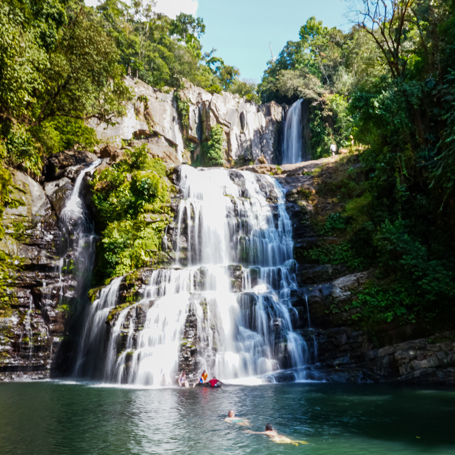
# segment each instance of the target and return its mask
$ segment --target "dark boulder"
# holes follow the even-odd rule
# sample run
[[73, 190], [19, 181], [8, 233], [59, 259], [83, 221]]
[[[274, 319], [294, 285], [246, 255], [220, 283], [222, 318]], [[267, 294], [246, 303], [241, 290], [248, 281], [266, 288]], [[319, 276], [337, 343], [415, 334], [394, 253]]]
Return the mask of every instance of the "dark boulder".
[[79, 172], [82, 168], [96, 160], [97, 158], [95, 154], [81, 150], [68, 150], [70, 151], [59, 152], [48, 157], [45, 163], [43, 171], [44, 181], [47, 182], [60, 179], [66, 176], [73, 181], [76, 178]]

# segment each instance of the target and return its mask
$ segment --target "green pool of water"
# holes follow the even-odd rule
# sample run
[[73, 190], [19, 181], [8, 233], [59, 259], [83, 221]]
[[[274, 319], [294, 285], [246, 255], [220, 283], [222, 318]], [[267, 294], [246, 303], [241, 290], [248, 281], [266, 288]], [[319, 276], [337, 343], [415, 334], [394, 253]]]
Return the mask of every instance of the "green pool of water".
[[[158, 390], [100, 386], [93, 384], [44, 382], [40, 383], [12, 383], [0, 384], [0, 455], [23, 455], [150, 454], [296, 454], [327, 455], [358, 454], [455, 454], [455, 390], [366, 385], [310, 384], [272, 385], [252, 387], [231, 386], [221, 390], [199, 389], [166, 389]], [[295, 446], [275, 444], [265, 436], [248, 434], [239, 425], [226, 423], [224, 419], [228, 409], [235, 409], [239, 415], [249, 418], [255, 431], [262, 431], [265, 423], [271, 422], [279, 432], [293, 438], [307, 440], [309, 445]]]

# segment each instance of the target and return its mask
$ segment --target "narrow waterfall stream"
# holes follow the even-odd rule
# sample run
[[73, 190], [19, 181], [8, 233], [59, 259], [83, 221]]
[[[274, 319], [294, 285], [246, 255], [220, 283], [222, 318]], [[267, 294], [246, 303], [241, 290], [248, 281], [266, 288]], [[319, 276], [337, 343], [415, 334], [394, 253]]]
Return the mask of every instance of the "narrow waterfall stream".
[[308, 158], [305, 157], [304, 144], [302, 134], [303, 127], [302, 126], [302, 105], [303, 99], [298, 99], [289, 109], [287, 113], [285, 125], [283, 148], [283, 157], [282, 164], [290, 164], [299, 163]]
[[[77, 277], [75, 293], [79, 300], [84, 299], [90, 287], [90, 283], [95, 251], [95, 234], [93, 225], [87, 212], [83, 197], [83, 190], [82, 186], [85, 175], [92, 172], [102, 162], [98, 159], [80, 172], [75, 182], [73, 190], [63, 209], [59, 220], [62, 226], [62, 230], [65, 234], [66, 246], [66, 255], [60, 263], [60, 278], [64, 267]], [[59, 283], [61, 294], [63, 289], [61, 283]], [[76, 309], [79, 311], [80, 307]]]
[[141, 300], [122, 309], [115, 316], [110, 331], [106, 321], [110, 313], [118, 304], [119, 287], [123, 277], [114, 278], [88, 310], [78, 362], [78, 372], [103, 381], [158, 386], [174, 384], [179, 369], [187, 367], [187, 352], [194, 352], [193, 376], [203, 369], [223, 380], [242, 382], [248, 378], [266, 375], [269, 381], [274, 379], [267, 375], [276, 371], [305, 365], [307, 361], [307, 346], [293, 328], [297, 315], [290, 302], [290, 292], [296, 285], [294, 273], [292, 227], [285, 209], [283, 190], [272, 177], [245, 172], [221, 169], [197, 169], [181, 165], [180, 182], [181, 199], [176, 220], [175, 250], [177, 259], [174, 268], [153, 270]]

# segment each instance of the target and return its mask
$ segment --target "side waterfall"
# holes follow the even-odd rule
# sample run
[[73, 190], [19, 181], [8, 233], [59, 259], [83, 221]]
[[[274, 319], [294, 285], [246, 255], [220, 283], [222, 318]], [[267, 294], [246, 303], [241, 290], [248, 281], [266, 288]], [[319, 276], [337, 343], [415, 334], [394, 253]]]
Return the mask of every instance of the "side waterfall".
[[278, 183], [269, 176], [222, 169], [198, 169], [180, 166], [180, 188], [182, 196], [178, 211], [175, 241], [176, 263], [173, 269], [153, 270], [141, 300], [118, 311], [110, 330], [106, 323], [109, 313], [118, 303], [119, 288], [122, 278], [113, 279], [89, 309], [80, 352], [79, 365], [93, 378], [111, 382], [159, 386], [173, 384], [180, 368], [186, 368], [182, 349], [196, 350], [196, 371], [204, 369], [223, 380], [234, 380], [272, 373], [279, 370], [302, 366], [307, 363], [307, 348], [305, 342], [292, 328], [297, 315], [290, 302], [290, 291], [296, 287], [294, 272], [292, 226], [285, 209], [284, 193]]
[[80, 172], [75, 182], [73, 190], [63, 209], [59, 220], [62, 226], [66, 239], [66, 255], [60, 263], [60, 275], [61, 277], [63, 266], [72, 269], [77, 276], [77, 285], [75, 290], [76, 296], [80, 299], [84, 299], [89, 289], [95, 250], [95, 235], [93, 225], [88, 215], [86, 207], [83, 198], [83, 194], [82, 185], [85, 175], [92, 172], [101, 162], [100, 158]]
[[304, 159], [302, 136], [302, 111], [301, 107], [303, 101], [301, 98], [291, 106], [286, 117], [283, 148], [283, 164], [293, 164], [302, 162]]

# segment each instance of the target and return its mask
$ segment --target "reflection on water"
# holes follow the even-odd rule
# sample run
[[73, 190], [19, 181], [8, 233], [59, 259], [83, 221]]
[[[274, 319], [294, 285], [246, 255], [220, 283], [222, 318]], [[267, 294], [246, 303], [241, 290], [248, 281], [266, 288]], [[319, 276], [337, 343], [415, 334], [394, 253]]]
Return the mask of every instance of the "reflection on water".
[[[105, 387], [95, 384], [43, 382], [39, 383], [0, 384], [0, 455], [11, 455], [160, 454], [269, 454], [307, 453], [312, 455], [367, 454], [455, 454], [455, 435], [453, 431], [455, 420], [455, 394], [447, 390], [429, 390], [370, 385], [308, 384], [270, 385], [258, 387], [231, 386], [221, 390], [199, 389], [154, 389], [119, 387]], [[310, 444], [298, 447], [274, 444], [264, 436], [245, 434], [240, 426], [226, 423], [224, 419], [228, 409], [235, 409], [239, 415], [248, 417], [253, 424], [253, 430], [262, 431], [265, 423], [271, 422], [280, 432], [296, 439], [306, 439]]]

